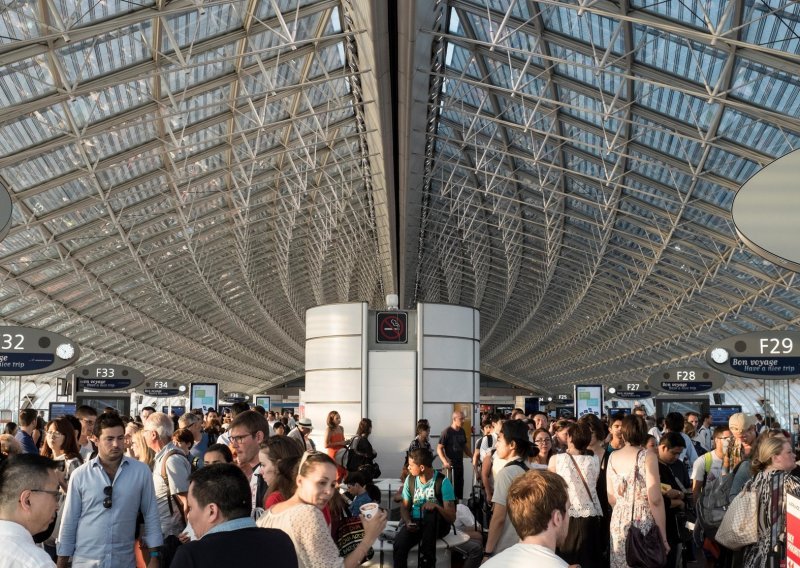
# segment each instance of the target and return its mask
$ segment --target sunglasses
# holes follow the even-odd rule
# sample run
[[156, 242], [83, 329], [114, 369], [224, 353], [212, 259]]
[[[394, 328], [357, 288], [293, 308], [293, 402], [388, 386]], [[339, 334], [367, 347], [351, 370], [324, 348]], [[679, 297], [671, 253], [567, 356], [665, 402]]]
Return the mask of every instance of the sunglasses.
[[111, 485], [104, 487], [103, 491], [106, 496], [103, 502], [103, 507], [107, 509], [112, 508], [112, 495], [113, 489]]

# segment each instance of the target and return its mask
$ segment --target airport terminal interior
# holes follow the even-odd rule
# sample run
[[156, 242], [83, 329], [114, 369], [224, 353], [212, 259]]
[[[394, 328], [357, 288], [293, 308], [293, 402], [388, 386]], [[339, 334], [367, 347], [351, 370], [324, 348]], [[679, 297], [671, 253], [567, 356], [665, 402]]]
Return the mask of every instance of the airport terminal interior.
[[[574, 384], [620, 385], [678, 365], [705, 367], [709, 345], [748, 332], [795, 330], [800, 314], [797, 272], [749, 246], [737, 231], [731, 212], [735, 195], [748, 178], [800, 146], [800, 4], [786, 0], [577, 0], [173, 0], [9, 0], [0, 7], [0, 186], [11, 196], [8, 232], [0, 244], [0, 320], [5, 325], [46, 329], [79, 345], [81, 363], [127, 364], [153, 381], [218, 382], [223, 393], [283, 393], [272, 400], [295, 403], [304, 381], [306, 309], [357, 301], [384, 310], [387, 295], [397, 295], [401, 311], [425, 303], [471, 307], [480, 313], [480, 385], [491, 399], [513, 404], [515, 395], [545, 397], [571, 392]], [[715, 400], [769, 415], [788, 428], [800, 403], [795, 382], [726, 375]], [[20, 405], [40, 409], [60, 399], [66, 371], [0, 378], [0, 420], [13, 419]]]

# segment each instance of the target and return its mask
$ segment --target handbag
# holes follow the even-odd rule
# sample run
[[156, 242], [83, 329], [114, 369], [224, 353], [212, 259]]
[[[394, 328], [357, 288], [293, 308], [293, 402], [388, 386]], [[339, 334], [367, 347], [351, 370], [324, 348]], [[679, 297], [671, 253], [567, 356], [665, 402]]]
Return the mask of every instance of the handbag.
[[[363, 524], [359, 517], [350, 516], [341, 519], [337, 527], [335, 541], [341, 557], [346, 557], [356, 549], [363, 539], [365, 535]], [[371, 559], [375, 551], [370, 547], [368, 554], [361, 562]]]
[[744, 547], [755, 543], [758, 539], [758, 495], [753, 490], [742, 490], [733, 500], [726, 511], [715, 536], [715, 540], [721, 545], [733, 550], [738, 550]]
[[636, 489], [639, 470], [638, 466], [639, 458], [643, 450], [640, 450], [637, 455], [634, 473], [634, 482], [632, 487], [633, 495], [631, 509], [631, 519], [626, 542], [626, 563], [632, 568], [663, 568], [667, 561], [667, 553], [657, 526], [653, 525], [646, 534], [640, 528], [634, 525], [634, 513]]

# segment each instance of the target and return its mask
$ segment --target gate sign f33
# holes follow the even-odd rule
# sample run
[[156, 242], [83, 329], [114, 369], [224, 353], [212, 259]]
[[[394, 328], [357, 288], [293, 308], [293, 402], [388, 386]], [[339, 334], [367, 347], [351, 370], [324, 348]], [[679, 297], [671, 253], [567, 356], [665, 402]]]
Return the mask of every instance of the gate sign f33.
[[722, 372], [745, 377], [767, 379], [785, 379], [791, 377], [800, 377], [800, 331], [759, 331], [733, 336], [717, 342], [708, 348], [706, 355], [708, 363]]
[[77, 361], [80, 355], [80, 351], [77, 345], [66, 337], [46, 330], [17, 326], [0, 326], [0, 375], [23, 375], [42, 374], [54, 371], [73, 364]]
[[136, 387], [143, 383], [145, 378], [141, 372], [128, 366], [112, 364], [93, 364], [76, 367], [72, 372], [68, 374], [68, 378], [75, 380], [76, 392], [80, 392], [86, 389], [93, 390], [124, 390]]

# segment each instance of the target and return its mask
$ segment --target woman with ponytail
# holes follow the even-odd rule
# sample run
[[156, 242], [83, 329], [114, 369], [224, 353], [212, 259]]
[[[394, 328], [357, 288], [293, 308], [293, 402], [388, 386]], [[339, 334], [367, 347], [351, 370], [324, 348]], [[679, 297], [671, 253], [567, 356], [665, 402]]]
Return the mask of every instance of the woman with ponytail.
[[506, 461], [505, 465], [495, 474], [494, 490], [492, 500], [494, 506], [485, 549], [484, 557], [491, 557], [517, 543], [520, 539], [507, 514], [506, 504], [508, 491], [514, 479], [528, 471], [527, 459], [536, 454], [537, 450], [530, 442], [528, 436], [528, 428], [522, 421], [516, 420], [505, 421], [495, 444], [497, 457]]

